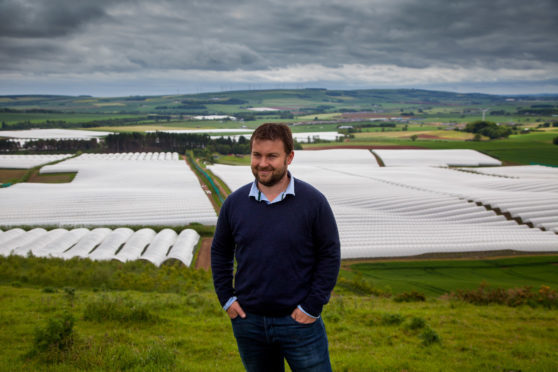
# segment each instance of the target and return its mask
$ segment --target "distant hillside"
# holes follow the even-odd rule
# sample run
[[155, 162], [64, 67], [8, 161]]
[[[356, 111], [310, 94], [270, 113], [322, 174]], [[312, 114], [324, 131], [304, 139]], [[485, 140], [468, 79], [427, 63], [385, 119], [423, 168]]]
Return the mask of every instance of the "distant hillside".
[[[113, 97], [109, 98], [84, 96], [24, 95], [0, 96], [0, 111], [12, 110], [30, 112], [45, 110], [52, 112], [128, 114], [211, 114], [241, 112], [253, 107], [268, 106], [286, 110], [312, 110], [317, 108], [334, 111], [345, 110], [352, 111], [369, 110], [386, 105], [426, 105], [445, 106], [492, 105], [505, 102], [508, 97], [483, 94], [467, 94], [447, 92], [409, 89], [389, 90], [347, 90], [302, 89], [298, 90], [263, 90], [235, 91], [182, 95]], [[539, 96], [536, 100], [556, 100], [558, 96]], [[516, 97], [512, 99], [519, 100], [532, 99], [533, 97]]]

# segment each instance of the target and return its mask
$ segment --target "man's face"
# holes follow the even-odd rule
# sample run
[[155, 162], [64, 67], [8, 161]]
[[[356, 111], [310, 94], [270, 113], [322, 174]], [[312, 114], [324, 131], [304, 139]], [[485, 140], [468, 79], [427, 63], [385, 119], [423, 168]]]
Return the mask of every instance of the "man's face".
[[294, 153], [286, 154], [283, 142], [280, 140], [270, 141], [272, 140], [255, 140], [252, 144], [251, 157], [251, 166], [252, 172], [259, 183], [265, 186], [270, 187], [281, 181], [287, 172], [287, 168], [293, 159]]

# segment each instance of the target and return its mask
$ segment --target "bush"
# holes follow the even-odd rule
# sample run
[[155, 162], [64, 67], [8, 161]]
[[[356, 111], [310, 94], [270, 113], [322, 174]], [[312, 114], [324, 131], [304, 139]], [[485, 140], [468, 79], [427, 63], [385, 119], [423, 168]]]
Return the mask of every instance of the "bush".
[[39, 327], [35, 329], [34, 351], [41, 352], [53, 351], [55, 352], [68, 350], [72, 346], [74, 338], [73, 330], [74, 320], [72, 314], [65, 312], [65, 313], [53, 316], [54, 317], [48, 319], [47, 324], [43, 327]]
[[424, 302], [426, 299], [424, 294], [416, 292], [417, 291], [412, 291], [410, 292], [404, 292], [399, 294], [394, 297], [394, 301], [397, 302]]
[[347, 279], [342, 277], [339, 278], [337, 285], [350, 291], [356, 294], [363, 295], [389, 296], [389, 294], [380, 289], [375, 287], [363, 278], [362, 274], [357, 273], [355, 277], [351, 279]]
[[409, 330], [415, 330], [424, 328], [426, 325], [426, 321], [422, 318], [418, 317], [414, 317], [404, 324], [404, 327]]
[[404, 317], [400, 314], [384, 314], [382, 317], [382, 324], [387, 325], [397, 325], [402, 323], [404, 319]]
[[424, 346], [428, 346], [434, 343], [438, 343], [440, 342], [440, 338], [436, 332], [430, 328], [426, 328], [420, 335], [419, 337], [422, 339], [422, 343]]
[[460, 290], [450, 293], [450, 298], [454, 298], [477, 305], [486, 305], [492, 303], [500, 304], [514, 307], [522, 305], [528, 305], [534, 307], [539, 306], [543, 306], [547, 308], [558, 308], [558, 292], [545, 285], [541, 286], [538, 292], [533, 292], [529, 286], [519, 288], [505, 289], [498, 288], [494, 289], [489, 289], [486, 283], [482, 283], [478, 289], [472, 290]]

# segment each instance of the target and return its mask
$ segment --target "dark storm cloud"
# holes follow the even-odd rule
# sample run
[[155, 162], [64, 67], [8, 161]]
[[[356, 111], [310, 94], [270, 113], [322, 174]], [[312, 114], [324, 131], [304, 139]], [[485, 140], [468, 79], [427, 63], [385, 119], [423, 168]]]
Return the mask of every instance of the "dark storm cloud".
[[37, 37], [42, 38], [57, 37], [69, 34], [80, 28], [84, 23], [91, 22], [103, 17], [105, 13], [103, 9], [103, 2], [70, 1], [58, 0], [41, 1], [25, 0], [2, 0], [0, 3], [0, 36], [17, 37]]
[[538, 71], [537, 78], [546, 79], [549, 71], [555, 71], [558, 60], [558, 2], [554, 0], [539, 0], [532, 2], [516, 0], [478, 0], [456, 1], [434, 0], [308, 0], [304, 1], [266, 0], [175, 0], [151, 1], [144, 0], [96, 1], [62, 0], [0, 0], [0, 73], [43, 74], [90, 73], [174, 71], [260, 71], [310, 65], [333, 69], [348, 65], [358, 65], [366, 68], [381, 66], [430, 71], [434, 68], [447, 69], [521, 70]]

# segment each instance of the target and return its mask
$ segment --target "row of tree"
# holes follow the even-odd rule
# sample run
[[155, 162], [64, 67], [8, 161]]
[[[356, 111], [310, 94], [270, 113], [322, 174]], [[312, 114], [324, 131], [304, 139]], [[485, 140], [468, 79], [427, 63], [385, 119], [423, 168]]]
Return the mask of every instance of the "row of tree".
[[211, 153], [216, 152], [222, 154], [246, 154], [250, 152], [249, 140], [242, 136], [237, 139], [228, 137], [213, 139], [206, 134], [171, 133], [161, 132], [147, 133], [134, 132], [128, 133], [111, 134], [99, 141], [95, 139], [85, 140], [61, 139], [42, 139], [26, 141], [17, 141], [6, 139], [0, 139], [0, 152], [51, 152], [75, 152], [79, 151], [86, 152], [174, 152], [183, 153], [187, 150], [203, 150]]

